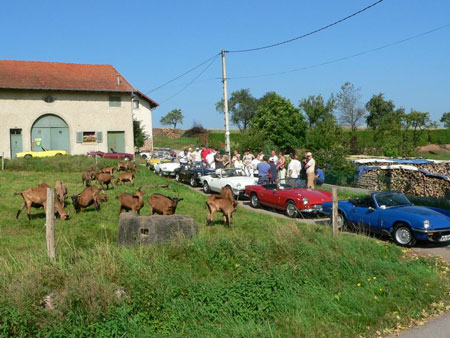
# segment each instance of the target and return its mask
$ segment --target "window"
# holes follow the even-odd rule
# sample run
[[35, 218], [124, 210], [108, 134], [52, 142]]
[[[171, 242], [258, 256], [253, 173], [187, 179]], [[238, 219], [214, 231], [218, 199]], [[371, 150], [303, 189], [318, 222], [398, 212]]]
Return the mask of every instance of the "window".
[[77, 132], [76, 135], [76, 142], [79, 143], [83, 143], [87, 144], [92, 143], [102, 143], [103, 141], [102, 132], [86, 131], [84, 132]]
[[109, 99], [109, 106], [112, 107], [121, 107], [121, 97], [119, 96], [110, 96]]
[[83, 132], [83, 143], [96, 142], [96, 133], [94, 132]]
[[138, 99], [134, 99], [133, 102], [133, 109], [139, 109], [139, 101]]
[[52, 96], [46, 96], [44, 99], [45, 102], [48, 103], [53, 103], [55, 100], [56, 99]]

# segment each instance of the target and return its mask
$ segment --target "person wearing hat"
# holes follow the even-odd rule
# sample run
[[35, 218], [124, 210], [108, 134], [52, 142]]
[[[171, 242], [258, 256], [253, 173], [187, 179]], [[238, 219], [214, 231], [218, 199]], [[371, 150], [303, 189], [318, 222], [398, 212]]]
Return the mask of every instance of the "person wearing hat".
[[305, 154], [306, 158], [306, 162], [305, 166], [307, 178], [307, 187], [311, 189], [314, 189], [315, 169], [315, 161], [312, 156], [312, 152], [308, 152]]

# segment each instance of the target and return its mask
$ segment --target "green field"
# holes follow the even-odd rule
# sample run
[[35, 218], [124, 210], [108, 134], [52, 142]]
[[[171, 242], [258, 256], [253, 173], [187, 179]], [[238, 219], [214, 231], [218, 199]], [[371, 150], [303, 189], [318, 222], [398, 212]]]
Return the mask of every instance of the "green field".
[[[99, 211], [91, 210], [76, 215], [70, 205], [72, 216], [67, 222], [56, 220], [57, 262], [52, 265], [46, 258], [44, 210], [33, 210], [31, 222], [24, 213], [16, 221], [15, 216], [23, 198], [12, 194], [43, 182], [53, 183], [60, 178], [66, 183], [70, 195], [83, 190], [80, 172], [69, 169], [92, 164], [92, 159], [77, 157], [61, 159], [59, 164], [52, 159], [35, 162], [10, 163], [17, 171], [0, 172], [0, 313], [0, 336], [85, 337], [123, 337], [155, 336], [214, 337], [222, 336], [245, 337], [338, 337], [373, 336], [376, 331], [407, 324], [411, 318], [420, 318], [424, 310], [430, 313], [448, 304], [449, 285], [444, 266], [435, 259], [413, 257], [395, 245], [367, 237], [344, 233], [334, 239], [328, 226], [309, 226], [239, 208], [234, 215], [232, 230], [225, 228], [219, 215], [212, 226], [206, 226], [206, 195], [170, 180], [171, 191], [147, 188], [146, 197], [156, 191], [184, 197], [176, 213], [191, 215], [200, 225], [197, 239], [147, 247], [118, 247], [116, 243], [118, 224], [118, 195], [123, 192], [132, 192], [139, 187], [169, 182], [149, 172], [143, 167], [137, 175], [136, 187], [120, 186], [108, 192], [108, 200]], [[68, 291], [55, 312], [45, 310], [39, 306], [45, 294]], [[114, 295], [118, 287], [126, 293], [119, 299]], [[141, 214], [149, 214], [147, 204]], [[36, 171], [45, 166], [47, 171]]]

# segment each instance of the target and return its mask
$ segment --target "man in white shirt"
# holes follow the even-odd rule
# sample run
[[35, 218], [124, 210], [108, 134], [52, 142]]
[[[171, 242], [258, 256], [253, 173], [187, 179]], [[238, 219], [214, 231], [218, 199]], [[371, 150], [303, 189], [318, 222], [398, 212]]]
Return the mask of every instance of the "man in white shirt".
[[206, 157], [206, 161], [209, 168], [214, 169], [215, 169], [215, 157], [216, 153], [213, 149]]
[[269, 162], [274, 161], [272, 162], [276, 164], [278, 162], [278, 158], [276, 154], [276, 151], [274, 150], [272, 150], [271, 155], [270, 159], [269, 157]]
[[288, 177], [294, 179], [295, 179], [295, 181], [299, 182], [299, 178], [301, 169], [301, 163], [300, 163], [298, 155], [295, 155], [294, 159], [291, 160], [288, 167]]
[[188, 151], [186, 148], [185, 150], [179, 153], [178, 155], [178, 159], [181, 164], [187, 164], [188, 160]]

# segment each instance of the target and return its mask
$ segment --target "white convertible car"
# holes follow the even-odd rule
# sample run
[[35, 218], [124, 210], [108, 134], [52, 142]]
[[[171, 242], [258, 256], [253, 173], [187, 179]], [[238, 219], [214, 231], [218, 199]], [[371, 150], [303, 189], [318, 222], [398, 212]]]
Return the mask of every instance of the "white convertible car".
[[160, 175], [161, 176], [175, 176], [175, 170], [179, 168], [180, 168], [180, 163], [171, 161], [173, 162], [159, 162], [155, 164], [154, 169], [155, 173]]
[[245, 187], [248, 185], [253, 185], [257, 184], [258, 179], [254, 177], [249, 177], [244, 175], [243, 170], [237, 169], [218, 169], [215, 174], [200, 177], [200, 181], [203, 187], [203, 191], [206, 193], [212, 192], [220, 192], [222, 188], [226, 186], [230, 186], [236, 198], [237, 197], [245, 195]]

